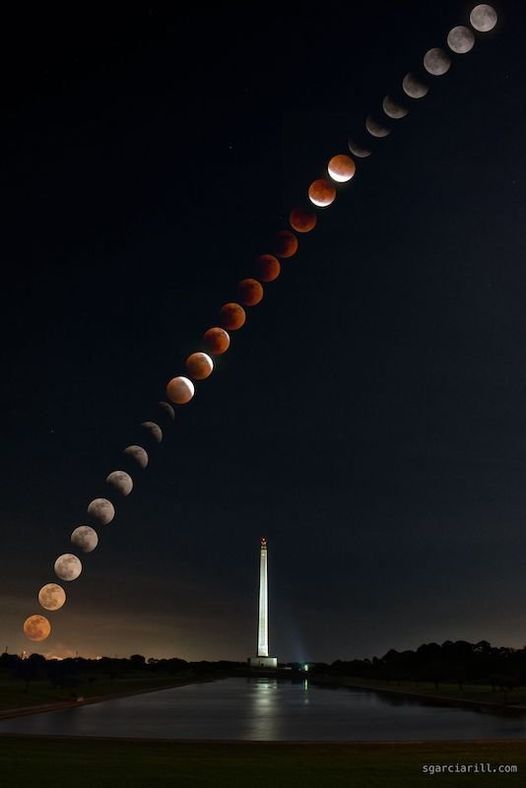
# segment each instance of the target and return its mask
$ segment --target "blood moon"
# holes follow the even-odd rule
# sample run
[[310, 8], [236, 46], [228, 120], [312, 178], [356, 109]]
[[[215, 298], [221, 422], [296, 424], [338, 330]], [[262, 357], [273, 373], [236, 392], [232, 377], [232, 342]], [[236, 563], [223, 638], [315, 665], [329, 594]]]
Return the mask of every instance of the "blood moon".
[[239, 300], [246, 306], [252, 306], [257, 304], [262, 300], [264, 293], [262, 285], [255, 279], [247, 278], [240, 281], [238, 285], [238, 290]]
[[197, 352], [190, 355], [186, 360], [186, 369], [191, 378], [198, 380], [203, 380], [209, 377], [213, 371], [214, 365], [212, 359], [208, 354], [201, 352]]
[[333, 185], [326, 178], [321, 178], [312, 182], [308, 190], [308, 195], [311, 202], [317, 207], [327, 207], [333, 203], [336, 195], [336, 191]]
[[245, 311], [242, 306], [237, 303], [230, 302], [223, 305], [220, 311], [220, 317], [223, 328], [229, 330], [236, 330], [242, 327], [246, 320], [246, 316]]
[[298, 232], [303, 233], [307, 233], [314, 229], [317, 223], [317, 217], [314, 212], [305, 208], [294, 208], [289, 215], [289, 222], [292, 228]]
[[275, 256], [268, 254], [264, 254], [257, 257], [255, 263], [255, 274], [259, 280], [266, 283], [271, 282], [278, 278], [281, 269], [281, 265], [279, 261]]
[[44, 616], [35, 614], [26, 619], [23, 625], [24, 634], [29, 640], [36, 641], [42, 641], [48, 638], [51, 632], [51, 625], [48, 619]]
[[299, 246], [298, 240], [294, 234], [287, 230], [276, 232], [273, 242], [273, 251], [276, 256], [282, 258], [289, 258], [296, 254]]
[[204, 333], [203, 337], [207, 350], [214, 355], [220, 355], [226, 352], [230, 345], [230, 338], [227, 332], [223, 329], [219, 327], [212, 327]]

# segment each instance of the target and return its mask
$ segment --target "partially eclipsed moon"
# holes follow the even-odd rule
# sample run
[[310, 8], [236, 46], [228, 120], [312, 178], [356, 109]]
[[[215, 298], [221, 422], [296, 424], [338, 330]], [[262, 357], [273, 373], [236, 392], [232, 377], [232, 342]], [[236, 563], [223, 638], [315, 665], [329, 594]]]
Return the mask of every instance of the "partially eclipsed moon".
[[32, 615], [25, 620], [23, 627], [24, 633], [27, 638], [32, 641], [42, 641], [48, 638], [51, 632], [51, 627], [50, 623], [46, 617], [39, 615]]
[[489, 32], [496, 26], [498, 17], [495, 9], [489, 5], [485, 4], [479, 4], [472, 9], [470, 16], [470, 24], [479, 32]]
[[366, 119], [365, 124], [367, 130], [373, 137], [380, 138], [384, 138], [390, 134], [390, 130], [387, 126], [377, 121], [372, 115], [368, 115]]
[[349, 182], [353, 177], [356, 170], [356, 166], [353, 160], [348, 156], [343, 154], [339, 154], [332, 157], [328, 163], [327, 171], [331, 179], [339, 183]]
[[112, 472], [107, 476], [106, 481], [109, 484], [118, 492], [124, 496], [128, 496], [131, 492], [133, 488], [133, 481], [129, 474], [121, 470], [117, 470]]
[[445, 51], [440, 48], [432, 48], [426, 52], [423, 61], [424, 66], [427, 72], [435, 76], [440, 76], [446, 74], [451, 65], [451, 60]]
[[351, 139], [348, 139], [348, 146], [351, 153], [356, 157], [361, 158], [365, 158], [371, 155], [371, 150], [365, 147], [360, 145]]
[[47, 610], [53, 611], [61, 608], [64, 604], [66, 600], [66, 594], [63, 588], [59, 585], [55, 583], [48, 583], [41, 588], [38, 594], [38, 600], [41, 606]]
[[105, 525], [109, 524], [113, 519], [115, 515], [115, 509], [112, 503], [108, 500], [104, 498], [97, 498], [90, 503], [87, 510], [89, 516], [99, 522], [100, 524]]
[[162, 442], [163, 434], [161, 428], [156, 423], [149, 421], [144, 422], [140, 425], [147, 430], [151, 438], [158, 443]]
[[463, 54], [468, 52], [474, 47], [475, 39], [473, 32], [468, 28], [464, 26], [457, 26], [451, 29], [447, 37], [447, 44], [452, 51], [458, 54]]
[[75, 528], [71, 535], [71, 540], [72, 544], [80, 549], [84, 552], [92, 552], [96, 547], [98, 543], [98, 536], [95, 530], [88, 526], [80, 526]]
[[410, 97], [415, 99], [419, 99], [423, 97], [427, 94], [429, 89], [427, 85], [419, 80], [412, 72], [406, 74], [403, 80], [402, 86], [405, 93]]
[[130, 445], [124, 449], [124, 454], [130, 457], [137, 463], [139, 467], [143, 469], [147, 467], [148, 463], [148, 455], [144, 448], [140, 446], [136, 445]]
[[223, 329], [219, 327], [213, 327], [204, 332], [203, 339], [208, 351], [214, 355], [220, 355], [224, 353], [228, 350], [230, 343], [230, 338], [227, 332]]
[[209, 377], [213, 371], [214, 365], [212, 359], [208, 354], [201, 352], [197, 352], [190, 355], [186, 360], [186, 366], [188, 374], [195, 380], [203, 380]]
[[54, 565], [54, 569], [56, 574], [61, 580], [70, 581], [77, 579], [81, 573], [82, 569], [82, 565], [79, 559], [75, 555], [66, 553], [57, 558]]
[[168, 417], [171, 421], [175, 421], [175, 413], [174, 409], [168, 402], [162, 401], [158, 403], [160, 407], [163, 411]]
[[404, 117], [408, 114], [408, 110], [400, 104], [394, 100], [391, 96], [386, 95], [383, 100], [382, 106], [385, 113], [389, 118], [396, 119], [400, 119]]
[[318, 179], [311, 183], [308, 193], [309, 198], [314, 205], [318, 207], [327, 207], [332, 204], [336, 195], [336, 191], [333, 185], [326, 179]]
[[183, 376], [177, 376], [170, 380], [166, 387], [166, 394], [169, 399], [176, 404], [181, 405], [188, 403], [193, 398], [195, 391], [194, 385], [191, 380]]

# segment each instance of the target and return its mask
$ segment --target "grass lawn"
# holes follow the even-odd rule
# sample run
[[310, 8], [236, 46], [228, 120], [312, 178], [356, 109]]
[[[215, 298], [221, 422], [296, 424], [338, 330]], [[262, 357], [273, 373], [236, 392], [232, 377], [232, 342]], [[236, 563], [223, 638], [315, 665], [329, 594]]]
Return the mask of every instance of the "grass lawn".
[[351, 685], [374, 689], [384, 689], [414, 694], [418, 694], [440, 698], [447, 698], [495, 703], [505, 705], [526, 705], [526, 687], [518, 687], [512, 690], [500, 691], [493, 691], [491, 685], [471, 685], [465, 684], [461, 689], [458, 684], [446, 683], [440, 683], [437, 690], [433, 682], [397, 681], [387, 681], [345, 676], [340, 678], [334, 677], [338, 684], [350, 686]]
[[[493, 788], [526, 784], [526, 745], [521, 742], [475, 743], [444, 743], [362, 744], [184, 743], [0, 736], [0, 783], [3, 788], [54, 788], [58, 785], [72, 784], [77, 788], [113, 788], [118, 785], [128, 788], [156, 788], [160, 786], [228, 788], [390, 788], [412, 788], [431, 785], [437, 787], [482, 786]], [[493, 766], [500, 764], [518, 764], [518, 774], [422, 774], [423, 763], [487, 763]]]

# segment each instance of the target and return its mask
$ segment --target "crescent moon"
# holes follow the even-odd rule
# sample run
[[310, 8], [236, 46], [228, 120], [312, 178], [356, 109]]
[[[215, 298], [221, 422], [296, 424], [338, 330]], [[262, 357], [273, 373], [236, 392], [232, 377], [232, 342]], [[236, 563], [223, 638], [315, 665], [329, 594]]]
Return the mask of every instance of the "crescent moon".
[[372, 151], [369, 149], [360, 145], [350, 138], [348, 141], [348, 146], [351, 153], [355, 156], [359, 158], [366, 158], [370, 156]]
[[400, 104], [394, 100], [390, 95], [386, 95], [383, 100], [382, 104], [384, 113], [390, 118], [395, 119], [400, 119], [404, 117], [408, 114], [408, 110]]
[[432, 48], [426, 52], [423, 61], [424, 67], [429, 74], [436, 76], [440, 76], [446, 74], [451, 65], [451, 60], [445, 51], [440, 48]]
[[457, 54], [464, 54], [469, 52], [474, 47], [475, 39], [473, 32], [468, 28], [464, 26], [456, 26], [449, 31], [447, 38], [447, 43], [450, 49]]
[[109, 524], [113, 519], [115, 515], [115, 509], [112, 503], [108, 500], [104, 498], [97, 498], [92, 501], [87, 508], [87, 512], [90, 517], [98, 521], [100, 524], [105, 525]]
[[136, 445], [131, 445], [124, 449], [124, 454], [131, 457], [142, 469], [146, 468], [148, 464], [148, 455], [144, 448], [140, 446]]
[[149, 433], [150, 437], [154, 439], [158, 443], [162, 442], [163, 434], [161, 428], [155, 423], [150, 421], [146, 421], [140, 425], [145, 428]]
[[428, 93], [429, 87], [418, 79], [413, 73], [409, 72], [403, 79], [402, 86], [405, 93], [410, 97], [416, 99], [422, 98]]
[[96, 547], [98, 543], [98, 536], [95, 530], [88, 526], [80, 526], [75, 528], [71, 535], [71, 541], [74, 546], [79, 548], [84, 552], [92, 552]]
[[481, 4], [474, 7], [470, 15], [470, 24], [479, 32], [489, 32], [496, 26], [498, 17], [496, 11], [492, 6], [485, 4]]
[[386, 126], [382, 124], [370, 115], [368, 115], [366, 119], [365, 124], [367, 130], [373, 137], [378, 138], [384, 138], [390, 134], [390, 129]]
[[107, 477], [105, 481], [109, 484], [117, 491], [124, 496], [128, 496], [131, 492], [133, 488], [133, 481], [129, 474], [121, 470], [111, 472]]

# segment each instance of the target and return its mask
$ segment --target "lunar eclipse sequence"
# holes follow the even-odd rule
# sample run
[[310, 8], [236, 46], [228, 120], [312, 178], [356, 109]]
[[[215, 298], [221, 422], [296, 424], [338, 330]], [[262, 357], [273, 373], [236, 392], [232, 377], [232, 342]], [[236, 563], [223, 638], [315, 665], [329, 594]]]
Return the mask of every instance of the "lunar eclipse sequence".
[[[393, 127], [409, 114], [412, 105], [427, 95], [433, 80], [448, 73], [456, 57], [469, 53], [475, 45], [476, 35], [492, 31], [497, 23], [497, 12], [488, 4], [478, 4], [469, 13], [469, 25], [459, 25], [449, 30], [444, 47], [433, 47], [424, 54], [420, 68], [404, 75], [400, 83], [400, 96], [385, 95], [378, 113], [367, 114], [361, 134], [348, 140], [349, 153], [337, 153], [327, 161], [325, 174], [311, 182], [307, 189], [304, 203], [292, 209], [288, 216], [289, 228], [276, 232], [269, 250], [259, 255], [254, 262], [250, 275], [238, 282], [235, 299], [222, 305], [218, 313], [216, 324], [208, 328], [201, 337], [201, 347], [186, 358], [183, 373], [171, 378], [165, 388], [167, 400], [159, 403], [159, 421], [142, 421], [141, 428], [148, 450], [141, 445], [129, 444], [123, 451], [123, 457], [139, 474], [149, 466], [149, 452], [163, 441], [163, 430], [174, 423], [176, 415], [175, 409], [188, 404], [196, 394], [196, 387], [211, 376], [214, 370], [214, 358], [227, 352], [231, 343], [231, 334], [244, 326], [251, 308], [264, 301], [264, 288], [279, 278], [283, 262], [296, 255], [299, 248], [299, 237], [316, 229], [318, 218], [317, 211], [327, 209], [356, 174], [356, 159], [365, 159], [371, 155], [378, 141], [390, 135]], [[71, 548], [82, 554], [92, 553], [99, 545], [99, 529], [110, 525], [116, 516], [116, 506], [113, 500], [130, 496], [136, 481], [128, 471], [117, 468], [109, 473], [105, 481], [108, 497], [95, 497], [86, 508], [87, 522], [76, 526], [71, 533]], [[59, 581], [69, 583], [79, 578], [83, 570], [83, 561], [74, 553], [64, 552], [54, 561], [54, 572]], [[65, 589], [57, 582], [48, 582], [37, 593], [38, 602], [45, 611], [56, 612], [64, 606], [67, 598]], [[32, 614], [23, 623], [24, 634], [31, 641], [44, 641], [51, 633], [51, 623], [45, 615]]]

